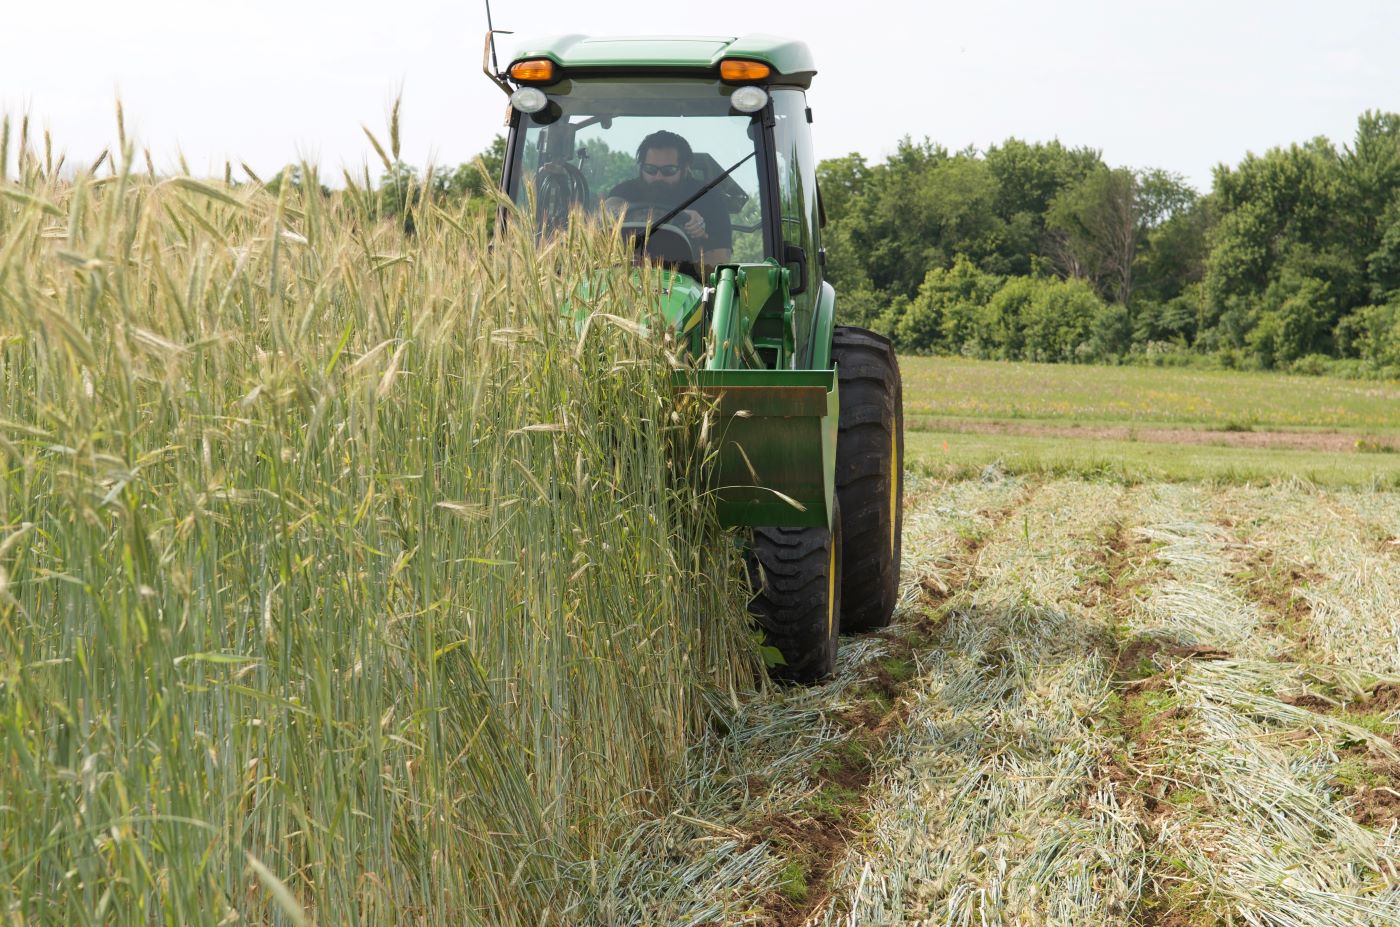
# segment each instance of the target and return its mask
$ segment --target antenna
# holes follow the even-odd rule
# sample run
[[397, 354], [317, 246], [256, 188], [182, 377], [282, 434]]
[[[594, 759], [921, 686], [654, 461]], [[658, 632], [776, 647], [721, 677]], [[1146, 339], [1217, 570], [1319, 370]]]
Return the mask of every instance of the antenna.
[[[498, 30], [494, 29], [490, 6], [490, 0], [484, 0], [488, 29], [484, 45], [482, 67], [483, 73], [508, 96], [512, 93], [509, 85], [505, 83], [499, 69], [496, 52], [494, 37]], [[507, 30], [500, 30], [500, 34], [514, 34]]]
[[488, 36], [490, 43], [491, 66], [493, 72], [499, 74], [499, 70], [494, 39], [494, 28], [491, 15], [490, 0], [484, 0], [487, 20], [488, 24]]

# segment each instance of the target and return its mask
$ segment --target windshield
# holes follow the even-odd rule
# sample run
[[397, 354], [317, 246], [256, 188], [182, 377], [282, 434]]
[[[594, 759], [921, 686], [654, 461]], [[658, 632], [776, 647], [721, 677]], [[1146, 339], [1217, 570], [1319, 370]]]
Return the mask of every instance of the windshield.
[[693, 250], [695, 260], [709, 263], [762, 261], [764, 257], [760, 187], [762, 130], [755, 116], [734, 112], [728, 103], [732, 87], [707, 80], [613, 79], [563, 81], [548, 90], [550, 104], [538, 114], [520, 114], [512, 160], [510, 196], [525, 209], [533, 205], [540, 228], [547, 230], [566, 222], [572, 210], [623, 217], [624, 227], [645, 228], [731, 168], [732, 172], [667, 223], [686, 238], [682, 247]]

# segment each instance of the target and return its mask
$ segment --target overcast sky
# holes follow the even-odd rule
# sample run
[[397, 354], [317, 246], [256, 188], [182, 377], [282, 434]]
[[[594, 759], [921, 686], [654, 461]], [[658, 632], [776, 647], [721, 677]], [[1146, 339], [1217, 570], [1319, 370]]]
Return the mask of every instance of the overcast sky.
[[[524, 34], [738, 34], [755, 31], [797, 36], [812, 45], [819, 71], [810, 95], [819, 158], [859, 151], [873, 161], [889, 155], [902, 135], [925, 136], [952, 149], [983, 148], [1012, 136], [1096, 147], [1111, 165], [1167, 168], [1206, 190], [1214, 164], [1322, 134], [1340, 145], [1351, 141], [1357, 116], [1367, 108], [1400, 111], [1400, 4], [1390, 0], [1228, 0], [1138, 3], [1131, 0], [985, 0], [981, 3], [710, 0], [690, 3], [587, 3], [580, 0], [494, 0], [495, 25]], [[485, 17], [480, 0], [308, 3], [292, 0], [66, 0], [57, 6], [8, 0], [0, 13], [0, 108], [14, 116], [26, 111], [74, 159], [92, 158], [115, 138], [114, 98], [123, 99], [129, 130], [150, 148], [158, 167], [170, 168], [181, 150], [195, 172], [221, 173], [226, 158], [269, 175], [288, 162], [306, 157], [332, 173], [374, 157], [359, 125], [381, 133], [394, 95], [403, 94], [403, 156], [410, 162], [460, 163], [484, 148], [501, 128], [505, 98], [479, 71]], [[512, 37], [501, 38], [503, 59], [514, 45]]]

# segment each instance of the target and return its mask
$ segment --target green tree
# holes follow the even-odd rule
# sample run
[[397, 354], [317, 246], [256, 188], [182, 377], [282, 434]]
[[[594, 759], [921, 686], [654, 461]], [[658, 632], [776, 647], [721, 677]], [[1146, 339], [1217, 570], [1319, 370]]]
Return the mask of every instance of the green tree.
[[458, 200], [474, 196], [482, 196], [489, 188], [499, 184], [505, 158], [506, 138], [502, 135], [497, 135], [489, 146], [470, 161], [460, 164], [454, 169], [446, 170], [435, 176], [434, 192], [443, 199]]
[[1346, 235], [1356, 248], [1366, 254], [1376, 252], [1392, 222], [1400, 186], [1400, 114], [1368, 111], [1360, 115], [1352, 145], [1343, 148], [1339, 158], [1339, 184], [1338, 199], [1344, 210], [1338, 218], [1347, 229]]
[[1364, 307], [1356, 314], [1357, 330], [1355, 353], [1376, 367], [1389, 372], [1391, 377], [1400, 376], [1400, 302], [1391, 304]]
[[421, 194], [421, 184], [417, 168], [402, 161], [395, 161], [380, 177], [377, 193], [379, 216], [405, 216], [407, 221], [411, 222], [411, 209], [418, 204]]
[[1015, 360], [1024, 357], [1025, 341], [1025, 318], [1031, 305], [1039, 294], [1043, 281], [1030, 277], [1011, 277], [977, 310], [977, 326], [969, 343], [973, 354], [986, 358]]
[[917, 294], [904, 311], [895, 328], [895, 340], [902, 350], [920, 353], [941, 352], [958, 353], [972, 337], [977, 311], [1001, 285], [1000, 278], [982, 272], [964, 255], [958, 255], [950, 268], [934, 267], [927, 272]]
[[1061, 191], [1050, 204], [1046, 222], [1051, 232], [1052, 254], [1064, 276], [1089, 280], [1105, 298], [1127, 305], [1132, 298], [1133, 271], [1144, 229], [1144, 218], [1139, 180], [1131, 170], [1105, 168], [1094, 171], [1077, 183]]
[[865, 273], [875, 290], [914, 297], [929, 267], [949, 266], [956, 254], [963, 253], [978, 262], [998, 246], [1002, 224], [993, 210], [997, 184], [984, 162], [968, 151], [953, 155], [926, 142], [918, 146], [905, 139], [890, 161], [872, 171], [862, 194], [853, 198], [842, 222], [848, 232], [851, 246], [860, 254]]
[[985, 161], [997, 184], [994, 210], [1006, 227], [997, 254], [984, 264], [984, 269], [1004, 274], [1023, 275], [1033, 273], [1037, 256], [1043, 254], [1046, 240], [1046, 214], [1052, 201], [1065, 188], [1072, 186], [1103, 166], [1099, 151], [1087, 148], [1066, 149], [1060, 142], [1030, 143], [1013, 138], [987, 149]]
[[1382, 233], [1376, 246], [1366, 257], [1366, 269], [1371, 299], [1378, 301], [1388, 301], [1400, 291], [1400, 200], [1396, 200], [1386, 211], [1381, 221]]
[[1024, 359], [1046, 362], [1069, 362], [1088, 357], [1092, 350], [1090, 344], [1094, 323], [1105, 305], [1091, 285], [1082, 280], [1034, 279], [1035, 286], [1031, 299], [1020, 308]]
[[863, 192], [872, 172], [864, 157], [856, 152], [845, 156], [821, 161], [817, 168], [818, 187], [828, 222], [839, 222], [849, 214], [852, 201]]
[[[1324, 137], [1273, 149], [1215, 169], [1211, 193], [1202, 196], [1170, 171], [1112, 168], [1092, 149], [1010, 139], [981, 153], [903, 139], [885, 162], [872, 164], [857, 153], [823, 163], [818, 170], [829, 223], [825, 235], [829, 276], [842, 292], [843, 317], [865, 320], [895, 336], [904, 350], [969, 352], [998, 357], [1114, 358], [1156, 342], [1250, 358], [1256, 365], [1285, 365], [1312, 354], [1384, 357], [1389, 335], [1374, 307], [1400, 302], [1400, 114], [1367, 111], [1358, 118], [1355, 138], [1340, 150]], [[1049, 272], [1093, 285], [1098, 307], [1047, 285]], [[980, 306], [954, 291], [975, 273], [1005, 283], [981, 295]], [[1056, 313], [1069, 313], [1065, 327], [1053, 321]]]
[[1140, 243], [1133, 269], [1134, 305], [1143, 300], [1165, 303], [1178, 299], [1189, 287], [1203, 279], [1207, 252], [1207, 239], [1213, 220], [1209, 200], [1197, 197], [1191, 203], [1175, 211], [1159, 223], [1148, 228]]
[[291, 189], [300, 190], [308, 186], [318, 187], [323, 197], [331, 197], [331, 189], [320, 181], [318, 172], [314, 166], [302, 164], [293, 164], [286, 166], [275, 175], [269, 179], [266, 185], [267, 189], [274, 194], [278, 193], [283, 184], [289, 184]]
[[1325, 337], [1331, 337], [1327, 319], [1332, 313], [1326, 297], [1327, 285], [1312, 277], [1295, 277], [1290, 275], [1270, 288], [1266, 298], [1269, 303], [1246, 335], [1247, 345], [1260, 366], [1269, 369], [1315, 352], [1313, 348]]
[[1219, 167], [1215, 170], [1213, 195], [1221, 215], [1210, 236], [1204, 277], [1205, 293], [1212, 315], [1219, 317], [1240, 304], [1258, 301], [1272, 281], [1278, 278], [1282, 259], [1300, 245], [1304, 249], [1322, 248], [1339, 239], [1340, 175], [1337, 152], [1326, 139], [1318, 138], [1306, 144], [1273, 149], [1262, 156], [1248, 155], [1237, 168]]

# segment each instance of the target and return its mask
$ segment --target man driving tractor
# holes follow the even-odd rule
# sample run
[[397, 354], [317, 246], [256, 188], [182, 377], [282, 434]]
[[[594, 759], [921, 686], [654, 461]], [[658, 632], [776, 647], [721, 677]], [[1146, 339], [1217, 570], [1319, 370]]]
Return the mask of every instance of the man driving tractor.
[[[614, 186], [604, 202], [605, 208], [615, 215], [625, 214], [628, 209], [655, 207], [656, 211], [664, 211], [682, 202], [697, 192], [702, 185], [690, 173], [693, 155], [690, 143], [679, 134], [662, 130], [645, 137], [637, 150], [638, 176]], [[711, 266], [728, 262], [731, 258], [733, 233], [728, 211], [715, 195], [707, 194], [677, 215], [674, 220], [697, 245], [702, 262]]]

